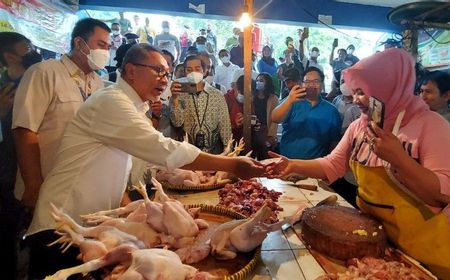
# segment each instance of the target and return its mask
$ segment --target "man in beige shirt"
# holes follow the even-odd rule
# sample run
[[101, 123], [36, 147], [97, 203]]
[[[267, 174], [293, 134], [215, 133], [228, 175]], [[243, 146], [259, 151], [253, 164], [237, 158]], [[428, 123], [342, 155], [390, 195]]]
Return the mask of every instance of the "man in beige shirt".
[[66, 125], [90, 94], [103, 86], [100, 77], [93, 71], [104, 68], [109, 59], [110, 37], [110, 28], [104, 23], [95, 19], [87, 18], [78, 21], [73, 30], [71, 38], [71, 52], [58, 60], [48, 60], [37, 64], [26, 71], [17, 90], [14, 105], [12, 127], [16, 145], [19, 168], [21, 176], [17, 176], [15, 194], [24, 206], [32, 210], [36, 203], [41, 185], [47, 174], [53, 166], [57, 151]]

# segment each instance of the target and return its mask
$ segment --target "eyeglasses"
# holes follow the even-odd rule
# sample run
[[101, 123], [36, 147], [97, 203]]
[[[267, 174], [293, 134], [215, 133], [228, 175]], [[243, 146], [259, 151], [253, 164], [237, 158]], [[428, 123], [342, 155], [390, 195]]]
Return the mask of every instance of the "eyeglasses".
[[305, 85], [320, 85], [321, 83], [321, 81], [316, 79], [317, 80], [304, 80], [303, 83]]
[[170, 79], [172, 76], [172, 74], [161, 68], [157, 66], [150, 65], [137, 63], [131, 63], [134, 65], [138, 66], [147, 67], [151, 69], [157, 73], [158, 78], [160, 78], [167, 77], [165, 78]]

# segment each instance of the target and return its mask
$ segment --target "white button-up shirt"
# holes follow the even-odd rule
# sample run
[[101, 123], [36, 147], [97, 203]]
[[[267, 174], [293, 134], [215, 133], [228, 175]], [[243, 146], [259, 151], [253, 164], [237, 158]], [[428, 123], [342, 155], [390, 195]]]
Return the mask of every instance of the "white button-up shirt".
[[231, 88], [231, 84], [233, 76], [234, 71], [238, 69], [240, 69], [238, 65], [232, 64], [231, 61], [229, 66], [224, 66], [226, 65], [222, 64], [216, 67], [214, 77], [214, 82], [221, 85], [225, 87], [227, 91]]
[[[34, 65], [26, 71], [17, 89], [14, 102], [12, 128], [22, 127], [38, 133], [39, 137], [40, 158], [41, 164], [41, 172], [44, 179], [53, 166], [62, 135], [67, 124], [73, 117], [84, 101], [82, 94], [88, 95], [104, 86], [99, 76], [94, 71], [86, 75], [68, 56], [63, 55], [60, 60], [51, 59]], [[24, 184], [20, 174], [17, 178], [15, 189], [15, 195], [20, 200], [24, 191]]]
[[80, 223], [80, 215], [119, 207], [121, 199], [124, 193], [131, 165], [131, 155], [163, 168], [172, 169], [180, 167], [192, 162], [200, 153], [199, 149], [185, 142], [179, 142], [165, 137], [152, 127], [145, 114], [149, 107], [126, 81], [119, 77], [117, 84], [98, 91], [86, 101], [69, 124], [64, 134], [54, 167], [48, 175], [42, 186], [32, 222], [27, 234], [55, 228], [55, 223], [50, 214], [51, 210], [50, 203], [61, 209]]

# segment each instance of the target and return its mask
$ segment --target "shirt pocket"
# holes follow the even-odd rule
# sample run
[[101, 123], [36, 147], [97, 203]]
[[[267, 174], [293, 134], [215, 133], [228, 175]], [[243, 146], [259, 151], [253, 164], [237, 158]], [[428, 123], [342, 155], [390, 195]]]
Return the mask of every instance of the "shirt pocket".
[[83, 102], [82, 94], [81, 93], [79, 88], [75, 88], [77, 89], [68, 89], [62, 90], [57, 92], [56, 97], [56, 102], [59, 103], [78, 102]]

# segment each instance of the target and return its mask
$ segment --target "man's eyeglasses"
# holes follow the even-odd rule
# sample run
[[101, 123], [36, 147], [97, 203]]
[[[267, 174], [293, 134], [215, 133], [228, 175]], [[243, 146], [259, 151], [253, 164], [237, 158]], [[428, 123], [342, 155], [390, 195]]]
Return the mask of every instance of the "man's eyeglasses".
[[320, 85], [321, 83], [321, 81], [316, 79], [317, 80], [305, 80], [304, 79], [303, 84], [308, 86], [309, 85]]
[[131, 63], [134, 65], [138, 66], [147, 67], [153, 70], [157, 73], [158, 78], [160, 78], [167, 77], [165, 78], [170, 79], [172, 75], [170, 73], [163, 69], [157, 66], [150, 65], [137, 63]]

